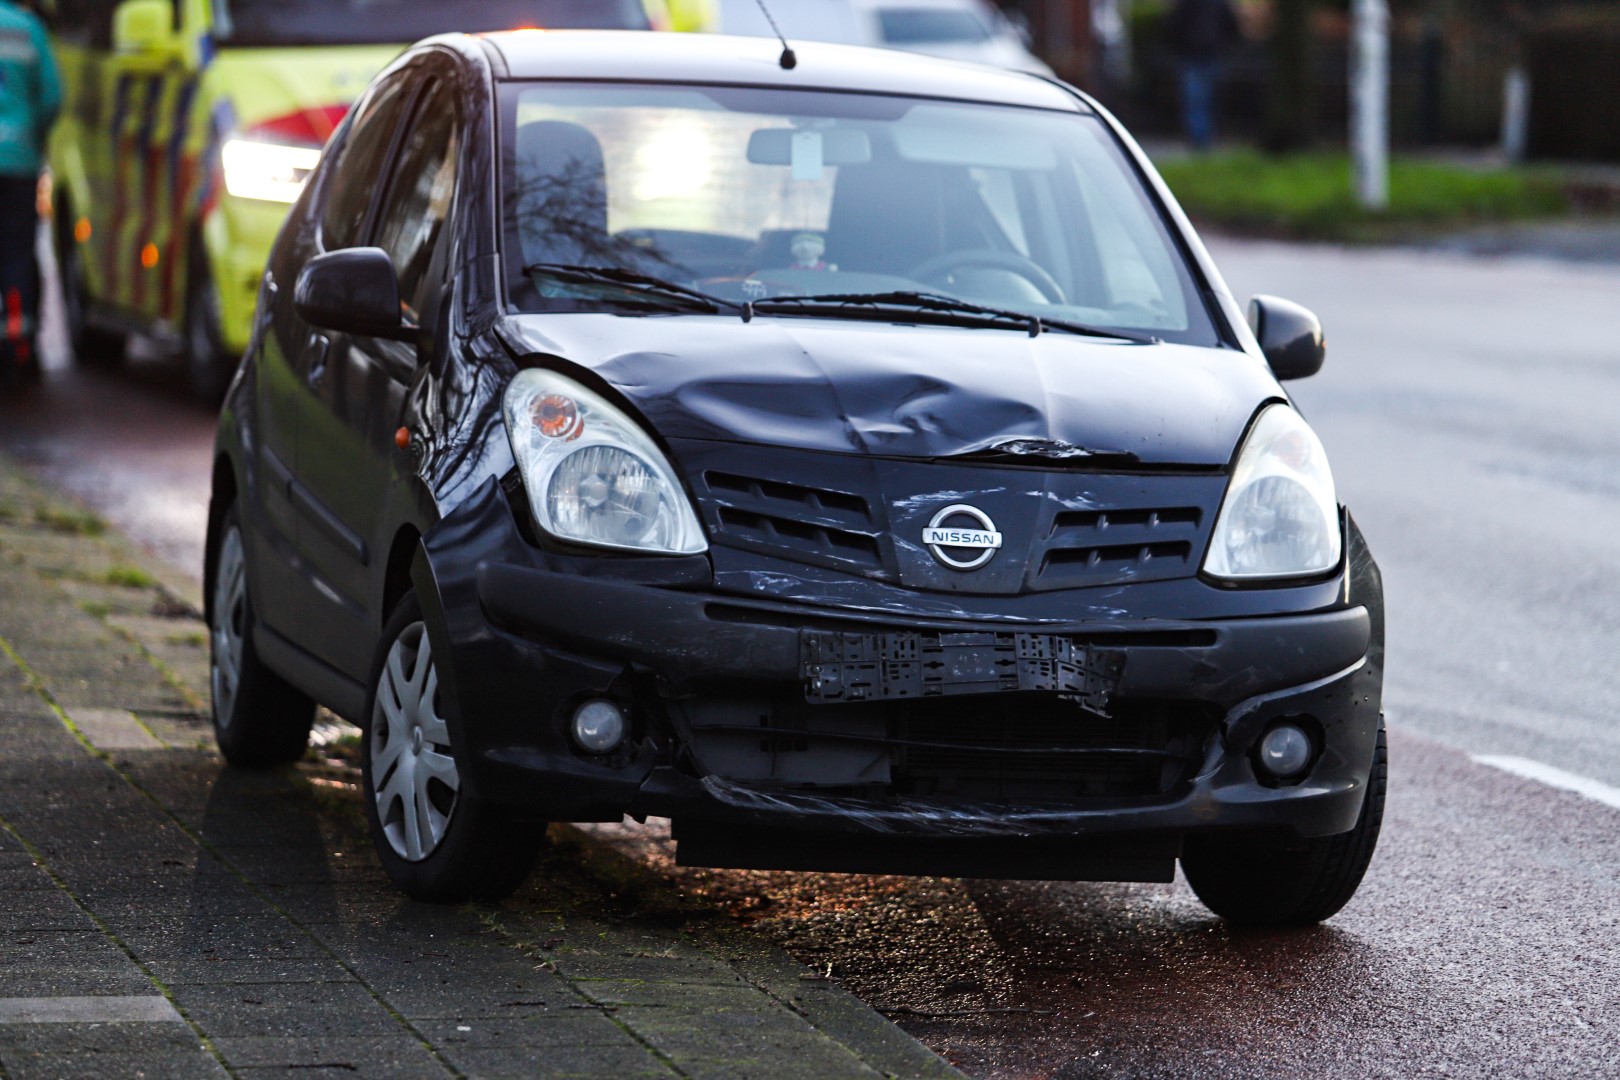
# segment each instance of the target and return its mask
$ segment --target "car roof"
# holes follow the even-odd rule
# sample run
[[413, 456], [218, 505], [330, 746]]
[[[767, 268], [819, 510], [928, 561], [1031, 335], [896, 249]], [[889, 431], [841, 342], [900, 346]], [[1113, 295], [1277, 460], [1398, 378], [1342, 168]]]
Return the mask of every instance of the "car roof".
[[766, 38], [702, 34], [677, 34], [613, 31], [518, 31], [480, 35], [490, 53], [497, 78], [587, 80], [718, 84], [916, 95], [1082, 112], [1089, 110], [1080, 96], [1060, 84], [1020, 72], [896, 51], [804, 41], [790, 42], [799, 62], [791, 71], [780, 67], [781, 43]]

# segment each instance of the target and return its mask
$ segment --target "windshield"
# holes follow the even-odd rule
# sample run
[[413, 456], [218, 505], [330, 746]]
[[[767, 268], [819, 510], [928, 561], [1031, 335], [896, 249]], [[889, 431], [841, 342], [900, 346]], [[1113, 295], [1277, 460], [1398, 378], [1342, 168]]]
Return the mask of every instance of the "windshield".
[[513, 302], [524, 311], [573, 311], [645, 306], [646, 296], [576, 272], [585, 267], [633, 272], [723, 300], [813, 317], [838, 316], [839, 309], [812, 304], [770, 305], [781, 298], [927, 293], [1042, 319], [1141, 332], [1169, 340], [1214, 344], [1215, 331], [1163, 222], [1105, 127], [1093, 115], [883, 96], [722, 87], [516, 83], [503, 88], [506, 246]]
[[445, 32], [486, 32], [528, 27], [545, 28], [647, 29], [649, 24], [640, 0], [481, 0], [477, 3], [448, 3], [429, 0], [214, 0], [214, 37], [223, 44], [243, 46], [328, 45], [408, 43]]

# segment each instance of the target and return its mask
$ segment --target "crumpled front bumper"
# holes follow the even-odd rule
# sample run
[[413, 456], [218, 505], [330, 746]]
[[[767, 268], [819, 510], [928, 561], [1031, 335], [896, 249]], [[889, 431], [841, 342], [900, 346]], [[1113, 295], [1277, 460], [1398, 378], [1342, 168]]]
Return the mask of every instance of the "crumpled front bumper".
[[[491, 484], [428, 535], [415, 572], [437, 655], [451, 658], [440, 676], [451, 696], [452, 721], [469, 761], [469, 790], [540, 820], [619, 820], [623, 815], [672, 817], [684, 849], [754, 848], [793, 837], [803, 842], [793, 864], [814, 863], [816, 838], [854, 852], [865, 842], [926, 855], [934, 846], [1003, 844], [1013, 840], [1107, 843], [1120, 837], [1159, 838], [1174, 846], [1186, 832], [1218, 829], [1261, 830], [1296, 836], [1332, 835], [1352, 829], [1361, 806], [1381, 719], [1382, 595], [1376, 566], [1351, 525], [1351, 551], [1336, 608], [1302, 613], [1226, 619], [1041, 623], [1040, 632], [1101, 641], [1125, 658], [1115, 698], [1195, 701], [1219, 708], [1220, 721], [1189, 781], [1160, 797], [1050, 803], [791, 789], [696, 774], [675, 733], [646, 719], [658, 709], [649, 696], [691, 699], [750, 687], [781, 690], [803, 686], [801, 635], [807, 629], [1007, 630], [1006, 622], [898, 619], [893, 613], [828, 608], [715, 593], [706, 560], [603, 559], [546, 555], [521, 539], [505, 494]], [[1258, 776], [1249, 750], [1272, 722], [1290, 716], [1311, 716], [1321, 732], [1322, 751], [1303, 782], [1277, 785]], [[577, 752], [565, 731], [571, 708], [591, 697], [615, 697], [640, 718], [632, 741], [608, 758]], [[729, 865], [755, 865], [736, 856], [715, 854]]]

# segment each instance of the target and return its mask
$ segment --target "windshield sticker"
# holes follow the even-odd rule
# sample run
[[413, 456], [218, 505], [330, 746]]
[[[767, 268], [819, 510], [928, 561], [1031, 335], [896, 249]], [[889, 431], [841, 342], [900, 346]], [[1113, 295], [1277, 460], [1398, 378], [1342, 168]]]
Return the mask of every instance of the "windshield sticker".
[[796, 181], [818, 181], [822, 179], [824, 168], [823, 141], [821, 132], [796, 132], [791, 139], [790, 159], [792, 168], [792, 179]]

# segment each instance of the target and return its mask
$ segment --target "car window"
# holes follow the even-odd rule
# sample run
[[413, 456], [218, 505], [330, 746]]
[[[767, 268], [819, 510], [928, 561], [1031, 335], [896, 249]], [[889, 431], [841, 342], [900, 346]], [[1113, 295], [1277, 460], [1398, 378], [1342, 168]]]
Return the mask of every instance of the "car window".
[[459, 140], [457, 115], [448, 84], [439, 81], [426, 91], [417, 109], [414, 124], [403, 141], [374, 237], [375, 244], [391, 256], [399, 276], [401, 298], [410, 306], [416, 300], [453, 201]]
[[411, 80], [402, 72], [377, 85], [364, 99], [332, 166], [334, 173], [328, 184], [322, 219], [322, 242], [325, 250], [335, 250], [356, 245], [382, 169], [410, 96]]

